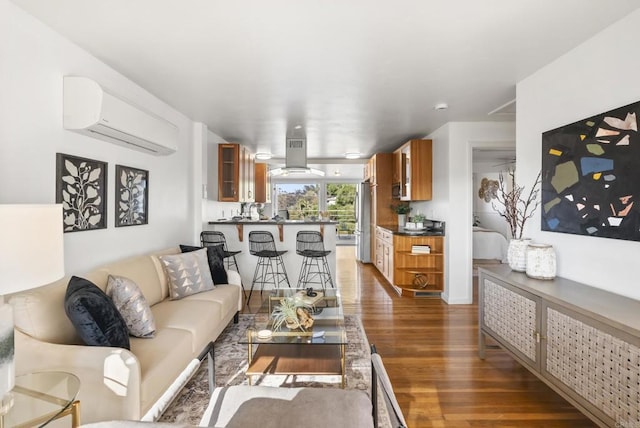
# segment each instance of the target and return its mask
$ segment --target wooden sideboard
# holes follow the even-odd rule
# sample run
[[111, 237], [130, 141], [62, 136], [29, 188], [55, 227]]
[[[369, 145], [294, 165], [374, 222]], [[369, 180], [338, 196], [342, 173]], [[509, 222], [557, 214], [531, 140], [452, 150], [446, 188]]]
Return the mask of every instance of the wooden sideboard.
[[487, 337], [491, 338], [523, 365], [600, 426], [621, 427], [640, 427], [640, 301], [628, 298], [560, 277], [549, 281], [532, 279], [505, 266], [479, 268], [479, 355], [482, 360], [486, 357]]

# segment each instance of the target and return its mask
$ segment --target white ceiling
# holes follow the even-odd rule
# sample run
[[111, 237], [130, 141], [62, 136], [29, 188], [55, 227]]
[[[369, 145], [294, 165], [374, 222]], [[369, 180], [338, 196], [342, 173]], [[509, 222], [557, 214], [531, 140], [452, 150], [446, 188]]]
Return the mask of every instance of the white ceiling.
[[[516, 83], [640, 6], [640, 0], [350, 0], [55, 0], [12, 0], [16, 4], [195, 121], [202, 121], [215, 133], [229, 141], [242, 142], [257, 151], [284, 157], [285, 139], [295, 125], [302, 125], [307, 138], [309, 158], [338, 158], [346, 152], [361, 152], [367, 157], [376, 152], [390, 151], [411, 137], [423, 137], [449, 121], [515, 120], [513, 112], [487, 114], [514, 99]], [[434, 111], [434, 104], [448, 102], [448, 111]]]

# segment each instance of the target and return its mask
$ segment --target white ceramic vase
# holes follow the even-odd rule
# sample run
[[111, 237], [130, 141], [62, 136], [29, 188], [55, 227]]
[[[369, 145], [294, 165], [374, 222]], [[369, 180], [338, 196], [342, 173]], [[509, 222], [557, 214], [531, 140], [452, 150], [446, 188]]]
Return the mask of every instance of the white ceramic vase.
[[526, 259], [526, 272], [527, 276], [538, 279], [543, 279], [547, 280], [555, 278], [556, 274], [556, 254], [552, 245], [546, 244], [538, 244], [530, 243], [527, 248]]
[[524, 238], [526, 239], [511, 239], [508, 246], [507, 255], [508, 263], [511, 269], [515, 271], [521, 272], [525, 272], [527, 264], [527, 259], [526, 255], [528, 246], [532, 239]]
[[406, 222], [406, 214], [398, 214], [398, 226], [400, 227], [404, 227]]

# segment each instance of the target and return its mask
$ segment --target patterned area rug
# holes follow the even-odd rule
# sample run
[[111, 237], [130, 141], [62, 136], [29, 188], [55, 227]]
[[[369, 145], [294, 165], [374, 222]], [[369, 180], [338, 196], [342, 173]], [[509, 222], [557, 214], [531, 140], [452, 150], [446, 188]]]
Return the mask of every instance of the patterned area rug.
[[[215, 354], [216, 386], [247, 384], [245, 373], [247, 366], [247, 346], [238, 343], [240, 336], [245, 334], [251, 320], [251, 315], [240, 315], [239, 324], [229, 324], [215, 343]], [[346, 353], [346, 388], [366, 391], [370, 395], [371, 366], [369, 344], [360, 320], [357, 316], [346, 315], [345, 320], [348, 343]], [[209, 402], [209, 392], [207, 364], [204, 360], [199, 369], [171, 404], [159, 420], [163, 422], [177, 422], [197, 425]], [[340, 376], [291, 376], [269, 375], [261, 378], [254, 376], [254, 384], [270, 386], [340, 388]]]

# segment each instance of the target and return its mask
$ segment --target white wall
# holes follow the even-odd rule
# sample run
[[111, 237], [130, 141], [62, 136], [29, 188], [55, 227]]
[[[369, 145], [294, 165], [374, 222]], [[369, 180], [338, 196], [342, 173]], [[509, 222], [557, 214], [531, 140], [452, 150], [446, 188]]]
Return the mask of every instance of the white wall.
[[433, 157], [434, 173], [433, 178], [434, 192], [432, 201], [413, 203], [414, 212], [419, 210], [429, 217], [446, 222], [446, 254], [445, 291], [441, 297], [450, 304], [465, 304], [473, 302], [472, 277], [472, 241], [473, 201], [472, 154], [474, 148], [512, 147], [515, 134], [515, 122], [451, 122], [428, 136], [434, 143]]
[[[6, 0], [0, 0], [0, 85], [2, 89], [0, 97], [0, 203], [55, 203], [56, 152], [64, 153], [108, 162], [107, 229], [69, 233], [65, 234], [65, 264], [67, 273], [78, 273], [104, 263], [132, 255], [176, 245], [191, 236], [194, 229], [194, 204], [191, 200], [191, 178], [189, 171], [191, 164], [191, 122], [183, 115], [87, 53]], [[106, 87], [174, 123], [180, 128], [179, 151], [173, 155], [158, 157], [135, 151], [65, 130], [62, 126], [62, 79], [64, 75], [80, 75], [90, 77]], [[114, 183], [116, 163], [149, 170], [149, 225], [114, 228], [115, 197]]]
[[[640, 67], [640, 57], [635, 54], [640, 33], [640, 11], [636, 11], [526, 79], [517, 85], [517, 178], [519, 183], [530, 186], [541, 167], [541, 134], [545, 131], [640, 100], [640, 81], [637, 77], [637, 71]], [[539, 209], [524, 233], [538, 241], [552, 244], [557, 251], [558, 275], [617, 293], [640, 299], [640, 289], [637, 284], [640, 273], [640, 265], [637, 261], [640, 250], [640, 242], [581, 236], [541, 231]]]

